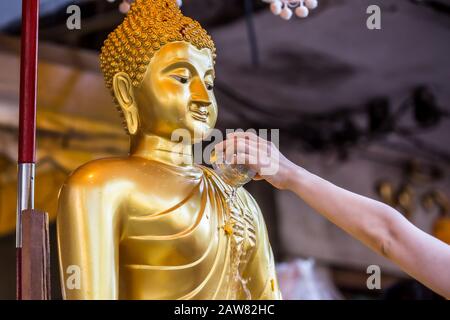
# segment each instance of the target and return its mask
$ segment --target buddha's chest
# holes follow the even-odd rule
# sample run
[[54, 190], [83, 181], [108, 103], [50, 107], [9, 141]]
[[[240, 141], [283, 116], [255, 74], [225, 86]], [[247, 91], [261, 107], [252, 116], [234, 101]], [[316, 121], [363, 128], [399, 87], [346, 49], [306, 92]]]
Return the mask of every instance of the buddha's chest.
[[215, 259], [227, 260], [235, 268], [239, 268], [251, 253], [256, 244], [256, 226], [253, 212], [240, 197], [233, 196], [228, 192], [211, 187], [206, 188], [199, 186], [198, 190], [194, 191], [171, 207], [167, 208], [162, 207], [156, 212], [147, 213], [144, 205], [129, 207], [128, 213], [124, 216], [121, 226], [120, 257], [122, 264], [150, 266], [157, 268], [167, 268], [196, 263], [201, 260], [206, 263], [214, 263]]
[[[145, 210], [145, 201], [141, 201], [132, 208], [128, 205], [123, 207], [128, 208], [127, 214], [123, 215], [119, 248], [121, 295], [128, 298], [163, 299], [234, 299], [248, 296], [248, 290], [243, 279], [243, 271], [251, 259], [249, 258], [256, 248], [257, 238], [256, 210], [245, 202], [245, 193], [233, 198], [224, 186], [216, 183], [209, 176], [205, 176], [195, 189], [186, 196], [180, 197], [175, 201], [171, 198], [171, 206], [162, 206], [163, 201], [156, 202], [157, 210]], [[154, 202], [151, 208], [155, 208]]]

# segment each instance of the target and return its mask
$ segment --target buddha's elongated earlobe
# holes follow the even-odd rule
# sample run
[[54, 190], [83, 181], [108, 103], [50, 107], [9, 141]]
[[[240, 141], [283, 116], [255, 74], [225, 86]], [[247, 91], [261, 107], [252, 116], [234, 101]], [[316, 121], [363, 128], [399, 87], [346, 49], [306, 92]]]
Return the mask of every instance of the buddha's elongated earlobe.
[[125, 118], [127, 126], [128, 132], [132, 135], [136, 134], [139, 126], [139, 118], [137, 105], [136, 105], [133, 93], [132, 82], [130, 78], [127, 74], [123, 72], [119, 72], [114, 76], [113, 81], [113, 88], [114, 94], [117, 100], [121, 110]]

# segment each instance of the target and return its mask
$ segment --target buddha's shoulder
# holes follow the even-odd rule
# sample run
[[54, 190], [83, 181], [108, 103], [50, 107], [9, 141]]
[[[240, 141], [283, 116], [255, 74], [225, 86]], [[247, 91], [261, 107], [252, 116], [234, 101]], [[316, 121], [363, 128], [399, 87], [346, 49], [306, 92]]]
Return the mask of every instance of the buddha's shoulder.
[[99, 186], [104, 185], [110, 185], [114, 182], [122, 184], [132, 183], [135, 184], [138, 182], [145, 183], [145, 181], [153, 180], [170, 179], [185, 181], [189, 181], [184, 173], [179, 169], [160, 162], [136, 157], [114, 157], [95, 160], [89, 162], [81, 166], [71, 173], [65, 184], [70, 185], [86, 186], [91, 185]]

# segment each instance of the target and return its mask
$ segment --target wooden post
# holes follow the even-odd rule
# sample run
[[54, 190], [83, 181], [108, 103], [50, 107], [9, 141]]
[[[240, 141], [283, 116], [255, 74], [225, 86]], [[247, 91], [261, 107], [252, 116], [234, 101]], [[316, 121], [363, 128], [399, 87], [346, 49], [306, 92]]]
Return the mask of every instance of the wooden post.
[[49, 270], [50, 266], [48, 216], [47, 212], [40, 212], [36, 210], [26, 210], [22, 212], [22, 229], [23, 233], [22, 242], [22, 260], [21, 264], [22, 284], [22, 300], [46, 300], [50, 298], [50, 274]]

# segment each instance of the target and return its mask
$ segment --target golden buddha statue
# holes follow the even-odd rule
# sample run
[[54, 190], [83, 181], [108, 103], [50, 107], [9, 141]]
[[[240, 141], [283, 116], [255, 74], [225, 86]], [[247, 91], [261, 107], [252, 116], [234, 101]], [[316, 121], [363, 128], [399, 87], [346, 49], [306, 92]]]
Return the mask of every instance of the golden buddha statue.
[[[126, 157], [95, 160], [84, 165], [71, 174], [61, 189], [57, 221], [60, 268], [64, 299], [280, 299], [280, 294], [275, 273], [274, 262], [265, 224], [258, 205], [248, 192], [240, 187], [232, 201], [228, 201], [233, 190], [211, 169], [193, 163], [192, 144], [184, 144], [180, 150], [178, 143], [171, 140], [172, 131], [185, 128], [193, 137], [205, 137], [215, 124], [217, 116], [217, 104], [213, 93], [215, 48], [211, 39], [196, 21], [183, 16], [174, 0], [136, 0], [122, 24], [110, 34], [103, 47], [100, 60], [107, 87], [111, 90], [130, 137], [130, 154]], [[67, 286], [74, 265], [79, 271], [79, 286]]]

